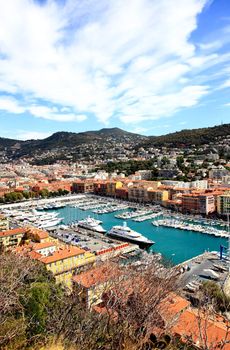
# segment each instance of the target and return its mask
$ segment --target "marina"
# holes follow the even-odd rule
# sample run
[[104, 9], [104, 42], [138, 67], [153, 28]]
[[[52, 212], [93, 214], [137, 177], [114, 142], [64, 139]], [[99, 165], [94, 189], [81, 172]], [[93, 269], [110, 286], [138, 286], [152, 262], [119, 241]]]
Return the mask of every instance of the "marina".
[[213, 227], [210, 227], [188, 223], [187, 222], [174, 219], [165, 219], [161, 220], [154, 221], [151, 223], [155, 226], [163, 226], [169, 228], [173, 228], [177, 229], [190, 231], [202, 233], [210, 235], [214, 235], [215, 237], [219, 237], [228, 238], [229, 235], [227, 231], [218, 229]]
[[[149, 250], [160, 254], [173, 263], [177, 264], [192, 258], [206, 251], [219, 251], [221, 245], [227, 247], [227, 238], [224, 224], [226, 223], [204, 220], [201, 218], [195, 217], [193, 222], [191, 216], [185, 216], [179, 213], [172, 213], [155, 205], [146, 207], [134, 203], [118, 201], [110, 198], [99, 197], [88, 195], [76, 195], [55, 199], [51, 199], [31, 202], [24, 205], [20, 204], [20, 211], [17, 205], [10, 207], [5, 205], [1, 211], [6, 215], [10, 214], [13, 222], [17, 222], [23, 226], [29, 224], [46, 229], [56, 229], [59, 227], [63, 227], [67, 229], [75, 229], [78, 221], [81, 221], [90, 217], [101, 222], [100, 224], [107, 233], [114, 226], [122, 226], [122, 220], [126, 222], [129, 228], [141, 234], [151, 241], [156, 242]], [[185, 224], [179, 227], [175, 225], [168, 227], [160, 224], [162, 220], [178, 220], [181, 225], [182, 217]], [[106, 233], [101, 232], [100, 235], [106, 235]], [[61, 220], [58, 223], [54, 220]], [[113, 209], [112, 213], [109, 208]], [[100, 213], [97, 211], [105, 211]], [[206, 222], [210, 222], [209, 226]]]

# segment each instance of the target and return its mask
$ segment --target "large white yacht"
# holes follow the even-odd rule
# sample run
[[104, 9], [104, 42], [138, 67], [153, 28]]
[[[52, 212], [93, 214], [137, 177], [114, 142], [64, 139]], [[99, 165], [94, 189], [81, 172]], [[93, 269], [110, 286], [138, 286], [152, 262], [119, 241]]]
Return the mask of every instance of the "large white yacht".
[[95, 231], [100, 233], [104, 233], [106, 232], [101, 225], [100, 226], [101, 221], [95, 219], [88, 216], [86, 219], [78, 221], [78, 226], [89, 230]]
[[141, 234], [133, 230], [127, 226], [125, 222], [124, 222], [123, 226], [113, 226], [112, 229], [109, 230], [107, 234], [110, 236], [115, 238], [119, 240], [126, 241], [131, 243], [138, 244], [140, 248], [147, 248], [153, 245], [155, 242], [152, 241], [148, 239]]
[[63, 218], [53, 218], [53, 219], [37, 221], [36, 224], [39, 228], [46, 228], [56, 226], [62, 222]]

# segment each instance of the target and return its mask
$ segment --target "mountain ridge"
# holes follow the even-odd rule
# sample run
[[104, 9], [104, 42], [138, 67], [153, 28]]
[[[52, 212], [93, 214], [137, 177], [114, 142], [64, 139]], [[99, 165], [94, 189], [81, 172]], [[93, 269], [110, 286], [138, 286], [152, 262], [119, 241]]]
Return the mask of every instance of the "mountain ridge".
[[221, 137], [230, 135], [230, 124], [223, 124], [217, 126], [204, 128], [192, 129], [184, 129], [180, 131], [159, 136], [146, 136], [126, 131], [116, 127], [114, 128], [103, 128], [99, 130], [74, 133], [76, 132], [60, 131], [56, 132], [45, 139], [29, 140], [18, 140], [0, 137], [0, 151], [5, 151], [9, 157], [17, 159], [23, 157], [36, 157], [36, 155], [53, 151], [57, 153], [57, 160], [58, 158], [58, 154], [71, 153], [77, 151], [81, 148], [88, 148], [96, 155], [98, 151], [94, 151], [95, 148], [99, 149], [104, 147], [108, 148], [112, 146], [129, 144], [132, 147], [136, 149], [139, 147], [159, 147], [163, 146], [172, 147], [185, 147], [193, 144], [200, 145], [211, 142], [217, 137]]

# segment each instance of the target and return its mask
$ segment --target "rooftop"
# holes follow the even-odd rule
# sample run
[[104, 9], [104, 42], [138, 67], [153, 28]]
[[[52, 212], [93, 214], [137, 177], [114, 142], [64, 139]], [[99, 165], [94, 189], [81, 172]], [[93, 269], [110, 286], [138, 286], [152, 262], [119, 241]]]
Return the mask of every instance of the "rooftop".
[[208, 348], [217, 349], [230, 350], [230, 343], [223, 345], [223, 340], [230, 341], [230, 333], [228, 329], [230, 325], [219, 320], [212, 320], [198, 313], [196, 310], [188, 309], [181, 314], [176, 324], [172, 328], [173, 333], [181, 336], [185, 341], [190, 338], [194, 344], [198, 347], [205, 346]]
[[27, 230], [24, 228], [14, 228], [16, 229], [12, 229], [0, 232], [0, 237], [10, 236], [15, 235], [25, 234]]
[[89, 288], [96, 285], [104, 283], [118, 276], [119, 274], [118, 270], [116, 268], [115, 270], [113, 266], [107, 266], [103, 265], [89, 270], [73, 277], [73, 282], [74, 282], [86, 288]]
[[41, 243], [37, 243], [33, 244], [32, 249], [36, 251], [37, 250], [43, 249], [56, 246], [56, 243], [52, 242], [45, 242]]
[[85, 254], [86, 251], [80, 248], [70, 246], [67, 248], [61, 248], [54, 253], [50, 256], [46, 257], [42, 257], [41, 256], [40, 261], [46, 264], [53, 263], [53, 262], [65, 259], [76, 256], [81, 254]]

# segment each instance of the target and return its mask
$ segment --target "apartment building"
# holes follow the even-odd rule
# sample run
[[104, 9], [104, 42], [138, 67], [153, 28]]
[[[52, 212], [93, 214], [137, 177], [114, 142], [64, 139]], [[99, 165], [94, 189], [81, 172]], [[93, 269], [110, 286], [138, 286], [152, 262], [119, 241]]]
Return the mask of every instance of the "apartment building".
[[162, 204], [163, 202], [168, 200], [169, 196], [169, 192], [166, 190], [154, 190], [150, 189], [149, 191], [148, 189], [148, 196], [149, 202], [153, 203]]
[[228, 192], [218, 196], [217, 199], [217, 211], [219, 215], [221, 215], [225, 216], [229, 214], [230, 214], [230, 191]]
[[93, 193], [94, 191], [94, 183], [93, 181], [89, 181], [79, 180], [80, 181], [76, 181], [72, 184], [72, 188], [73, 192], [78, 193]]
[[133, 185], [128, 188], [128, 197], [130, 201], [133, 201], [141, 203], [147, 202], [149, 201], [148, 194], [148, 190], [152, 189], [152, 187], [147, 187], [139, 185]]
[[212, 193], [203, 193], [201, 194], [186, 194], [182, 195], [182, 210], [184, 213], [201, 214], [207, 215], [216, 211], [215, 203], [215, 199]]
[[0, 231], [10, 230], [9, 229], [9, 221], [7, 217], [3, 215], [0, 214]]
[[112, 284], [119, 276], [118, 270], [111, 265], [110, 266], [106, 265], [102, 265], [86, 271], [74, 276], [73, 277], [73, 286], [74, 290], [79, 294], [80, 302], [88, 308], [91, 308], [96, 305], [102, 302], [103, 295], [111, 289]]
[[128, 198], [128, 187], [124, 186], [120, 188], [118, 188], [116, 190], [116, 196], [115, 194], [116, 198], [117, 198], [125, 200], [129, 199]]
[[50, 242], [50, 237], [47, 231], [31, 226], [28, 226], [26, 229], [26, 233], [25, 237], [27, 241], [31, 240], [35, 242], [40, 243]]
[[118, 189], [122, 188], [122, 184], [123, 185], [121, 181], [107, 181], [106, 186], [106, 192], [107, 196], [115, 197], [116, 195], [116, 189]]
[[22, 241], [25, 235], [27, 230], [24, 228], [14, 228], [16, 229], [12, 229], [0, 232], [0, 246], [3, 246], [4, 249], [7, 250], [11, 248], [19, 245]]
[[57, 283], [64, 283], [67, 287], [71, 289], [72, 285], [72, 276], [81, 268], [86, 265], [92, 265], [95, 261], [95, 255], [78, 247], [69, 246], [67, 247], [62, 247], [55, 251], [52, 255], [46, 256], [41, 256], [37, 259], [41, 262], [45, 264], [46, 268], [54, 274]]

